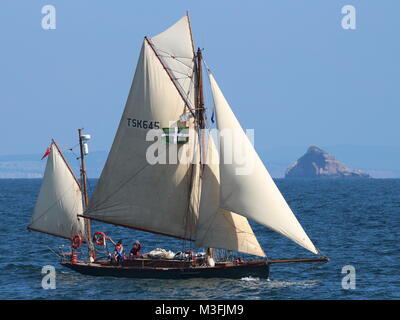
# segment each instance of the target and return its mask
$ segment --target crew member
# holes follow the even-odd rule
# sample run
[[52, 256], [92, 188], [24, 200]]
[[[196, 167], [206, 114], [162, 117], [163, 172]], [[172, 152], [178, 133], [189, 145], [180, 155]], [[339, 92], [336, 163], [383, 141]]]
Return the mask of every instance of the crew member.
[[114, 256], [115, 262], [116, 260], [119, 265], [122, 265], [123, 259], [123, 249], [122, 240], [119, 240], [116, 245], [115, 248], [114, 252]]
[[138, 241], [140, 240], [136, 240], [134, 244], [133, 245], [132, 249], [130, 251], [130, 257], [132, 258], [139, 257], [140, 255], [140, 251], [142, 248], [142, 246], [140, 242]]

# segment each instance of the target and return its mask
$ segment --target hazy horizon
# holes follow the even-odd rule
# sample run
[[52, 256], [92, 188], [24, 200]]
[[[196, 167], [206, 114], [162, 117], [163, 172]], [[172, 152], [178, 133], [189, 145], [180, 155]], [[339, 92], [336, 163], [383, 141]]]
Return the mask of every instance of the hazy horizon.
[[[374, 178], [400, 178], [400, 170], [398, 167], [398, 160], [400, 157], [400, 149], [388, 147], [366, 147], [344, 145], [340, 146], [318, 146], [325, 151], [331, 154], [337, 159], [345, 164], [349, 168], [362, 170], [368, 173]], [[0, 155], [0, 178], [14, 177], [39, 177], [44, 171], [46, 160], [40, 160], [45, 150], [41, 153], [13, 155]], [[277, 178], [283, 178], [286, 169], [306, 152], [309, 146], [305, 148], [299, 147], [287, 147], [265, 148], [256, 144], [256, 148], [272, 177]], [[86, 159], [87, 163], [86, 168], [90, 178], [97, 178], [100, 174], [106, 160], [108, 154], [108, 150], [91, 150]], [[76, 158], [79, 153], [77, 145], [72, 153], [67, 145], [62, 147], [62, 149], [69, 163], [74, 169], [77, 175], [79, 171], [79, 162]], [[376, 166], [377, 158], [382, 158], [380, 166]]]

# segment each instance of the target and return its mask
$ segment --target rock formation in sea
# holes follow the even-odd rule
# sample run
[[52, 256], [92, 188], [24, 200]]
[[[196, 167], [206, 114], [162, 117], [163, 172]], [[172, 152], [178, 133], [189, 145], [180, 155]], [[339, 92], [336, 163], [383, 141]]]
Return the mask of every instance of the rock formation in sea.
[[370, 178], [370, 175], [364, 172], [346, 167], [343, 163], [336, 159], [330, 154], [315, 146], [310, 146], [305, 154], [294, 163], [288, 167], [285, 174], [285, 178]]

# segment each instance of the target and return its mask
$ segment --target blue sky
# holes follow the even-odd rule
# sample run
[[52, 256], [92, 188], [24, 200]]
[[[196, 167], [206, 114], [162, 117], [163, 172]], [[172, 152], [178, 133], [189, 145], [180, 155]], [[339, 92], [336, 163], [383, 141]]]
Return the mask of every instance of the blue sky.
[[[368, 1], [364, 0], [330, 1], [311, 0], [305, 1], [272, 0], [252, 1], [151, 1], [2, 0], [0, 4], [0, 111], [0, 155], [42, 153], [53, 136], [63, 147], [76, 145], [77, 128], [82, 127], [93, 136], [91, 150], [109, 150], [129, 91], [143, 37], [156, 35], [175, 22], [189, 9], [196, 45], [204, 48], [204, 56], [243, 127], [255, 129], [256, 148], [296, 147], [344, 145], [386, 147], [400, 147], [398, 128], [400, 119], [399, 91], [400, 61], [399, 20], [400, 1]], [[42, 30], [41, 25], [41, 7], [48, 4], [56, 6], [57, 30]], [[341, 26], [341, 8], [348, 3], [356, 7], [357, 30], [344, 30]]]

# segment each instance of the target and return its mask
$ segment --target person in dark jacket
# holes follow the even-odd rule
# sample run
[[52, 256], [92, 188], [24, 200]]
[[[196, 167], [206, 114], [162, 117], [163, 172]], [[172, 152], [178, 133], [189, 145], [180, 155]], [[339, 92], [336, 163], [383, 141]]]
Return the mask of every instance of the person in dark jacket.
[[140, 240], [136, 240], [134, 244], [133, 245], [132, 249], [130, 251], [130, 257], [132, 258], [139, 257], [140, 255], [140, 251], [142, 248], [142, 246], [140, 242], [138, 241]]

